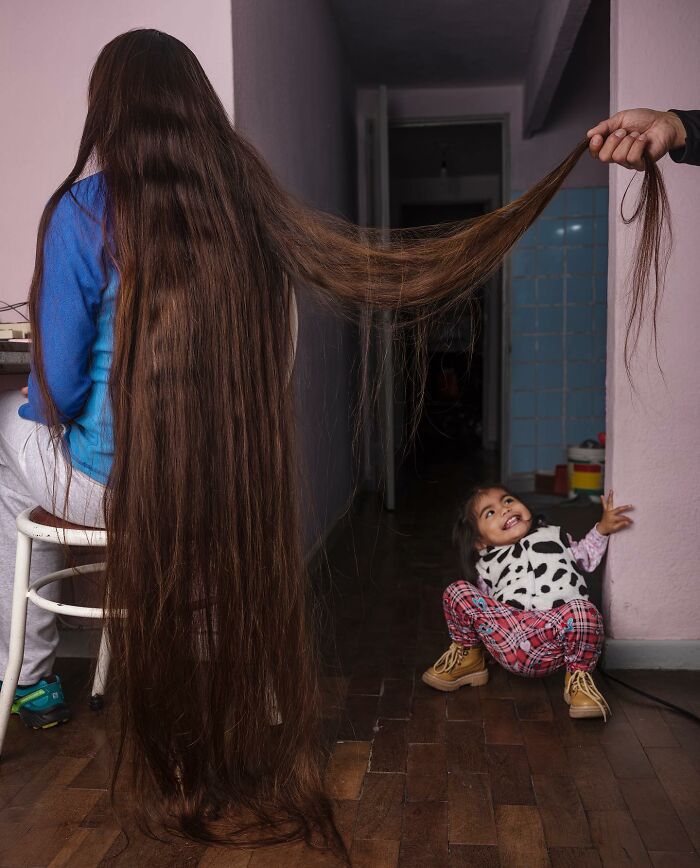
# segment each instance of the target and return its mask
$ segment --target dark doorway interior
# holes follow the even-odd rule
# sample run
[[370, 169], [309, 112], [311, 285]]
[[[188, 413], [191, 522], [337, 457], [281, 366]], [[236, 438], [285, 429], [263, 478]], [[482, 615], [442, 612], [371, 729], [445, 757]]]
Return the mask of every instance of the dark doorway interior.
[[[402, 447], [403, 468], [450, 463], [473, 467], [486, 463], [497, 475], [501, 441], [500, 407], [501, 397], [501, 274], [477, 291], [470, 309], [463, 309], [446, 316], [432, 328], [428, 340], [428, 369], [424, 402], [419, 405], [405, 383], [397, 382], [396, 442]], [[502, 127], [499, 121], [390, 127], [389, 146], [391, 225], [404, 229], [473, 219], [499, 206], [502, 201]], [[411, 441], [409, 434], [415, 424], [416, 438]]]
[[[483, 320], [484, 287], [479, 290], [471, 310], [444, 319], [431, 330], [428, 347], [428, 371], [424, 401], [422, 405], [414, 448], [414, 455], [429, 463], [470, 459], [481, 449], [483, 437], [484, 371], [484, 341], [480, 332], [480, 325]], [[401, 226], [406, 228], [466, 220], [484, 213], [485, 205], [476, 203], [430, 203], [404, 205], [401, 209]]]

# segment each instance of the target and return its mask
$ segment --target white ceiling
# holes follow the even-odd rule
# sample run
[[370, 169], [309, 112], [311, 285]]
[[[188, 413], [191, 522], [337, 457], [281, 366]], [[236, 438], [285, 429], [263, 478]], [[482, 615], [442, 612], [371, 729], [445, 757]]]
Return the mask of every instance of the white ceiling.
[[524, 79], [530, 46], [543, 0], [330, 0], [358, 85], [384, 84], [395, 87], [441, 86], [462, 84], [487, 85], [520, 82]]

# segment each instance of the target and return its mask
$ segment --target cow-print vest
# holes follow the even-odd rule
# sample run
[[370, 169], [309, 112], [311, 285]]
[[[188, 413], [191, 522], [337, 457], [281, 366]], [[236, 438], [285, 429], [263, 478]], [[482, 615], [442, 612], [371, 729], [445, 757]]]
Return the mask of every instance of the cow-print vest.
[[520, 610], [526, 611], [551, 609], [577, 598], [588, 599], [588, 590], [584, 579], [575, 561], [566, 536], [559, 527], [546, 526], [535, 529], [515, 544], [504, 546], [489, 546], [479, 552], [480, 556], [476, 566], [478, 574], [487, 587], [489, 595], [501, 602]]

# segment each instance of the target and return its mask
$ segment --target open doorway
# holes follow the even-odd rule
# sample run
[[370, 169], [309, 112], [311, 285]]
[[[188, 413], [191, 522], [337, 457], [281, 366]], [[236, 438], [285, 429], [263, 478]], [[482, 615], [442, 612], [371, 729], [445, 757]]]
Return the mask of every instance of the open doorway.
[[[502, 418], [502, 273], [498, 273], [476, 293], [472, 310], [453, 313], [432, 327], [428, 344], [428, 372], [425, 396], [417, 422], [417, 436], [407, 453], [412, 464], [452, 463], [490, 469], [488, 473], [498, 474], [503, 441]], [[389, 125], [389, 193], [391, 226], [407, 228], [471, 219], [502, 205], [504, 192], [503, 151], [503, 123], [502, 119], [430, 123], [414, 122]], [[400, 449], [404, 445], [414, 412], [410, 395], [398, 378], [395, 391], [396, 442]]]

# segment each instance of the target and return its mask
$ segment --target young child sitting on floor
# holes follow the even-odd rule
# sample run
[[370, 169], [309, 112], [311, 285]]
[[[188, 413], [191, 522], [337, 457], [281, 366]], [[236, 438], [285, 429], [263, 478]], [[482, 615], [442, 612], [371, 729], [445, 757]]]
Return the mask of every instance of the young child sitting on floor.
[[612, 490], [603, 500], [603, 516], [581, 542], [575, 542], [559, 528], [536, 522], [526, 506], [501, 485], [473, 488], [461, 508], [453, 536], [459, 548], [466, 581], [455, 582], [443, 594], [444, 613], [453, 644], [421, 677], [426, 684], [443, 691], [453, 691], [465, 685], [477, 686], [488, 683], [483, 647], [509, 672], [528, 677], [543, 677], [566, 665], [564, 695], [572, 718], [607, 717], [610, 708], [596, 687], [591, 675], [601, 653], [604, 634], [601, 614], [589, 600], [587, 587], [581, 571], [594, 572], [605, 552], [609, 535], [629, 526], [633, 522], [626, 514], [632, 506], [614, 507]]

